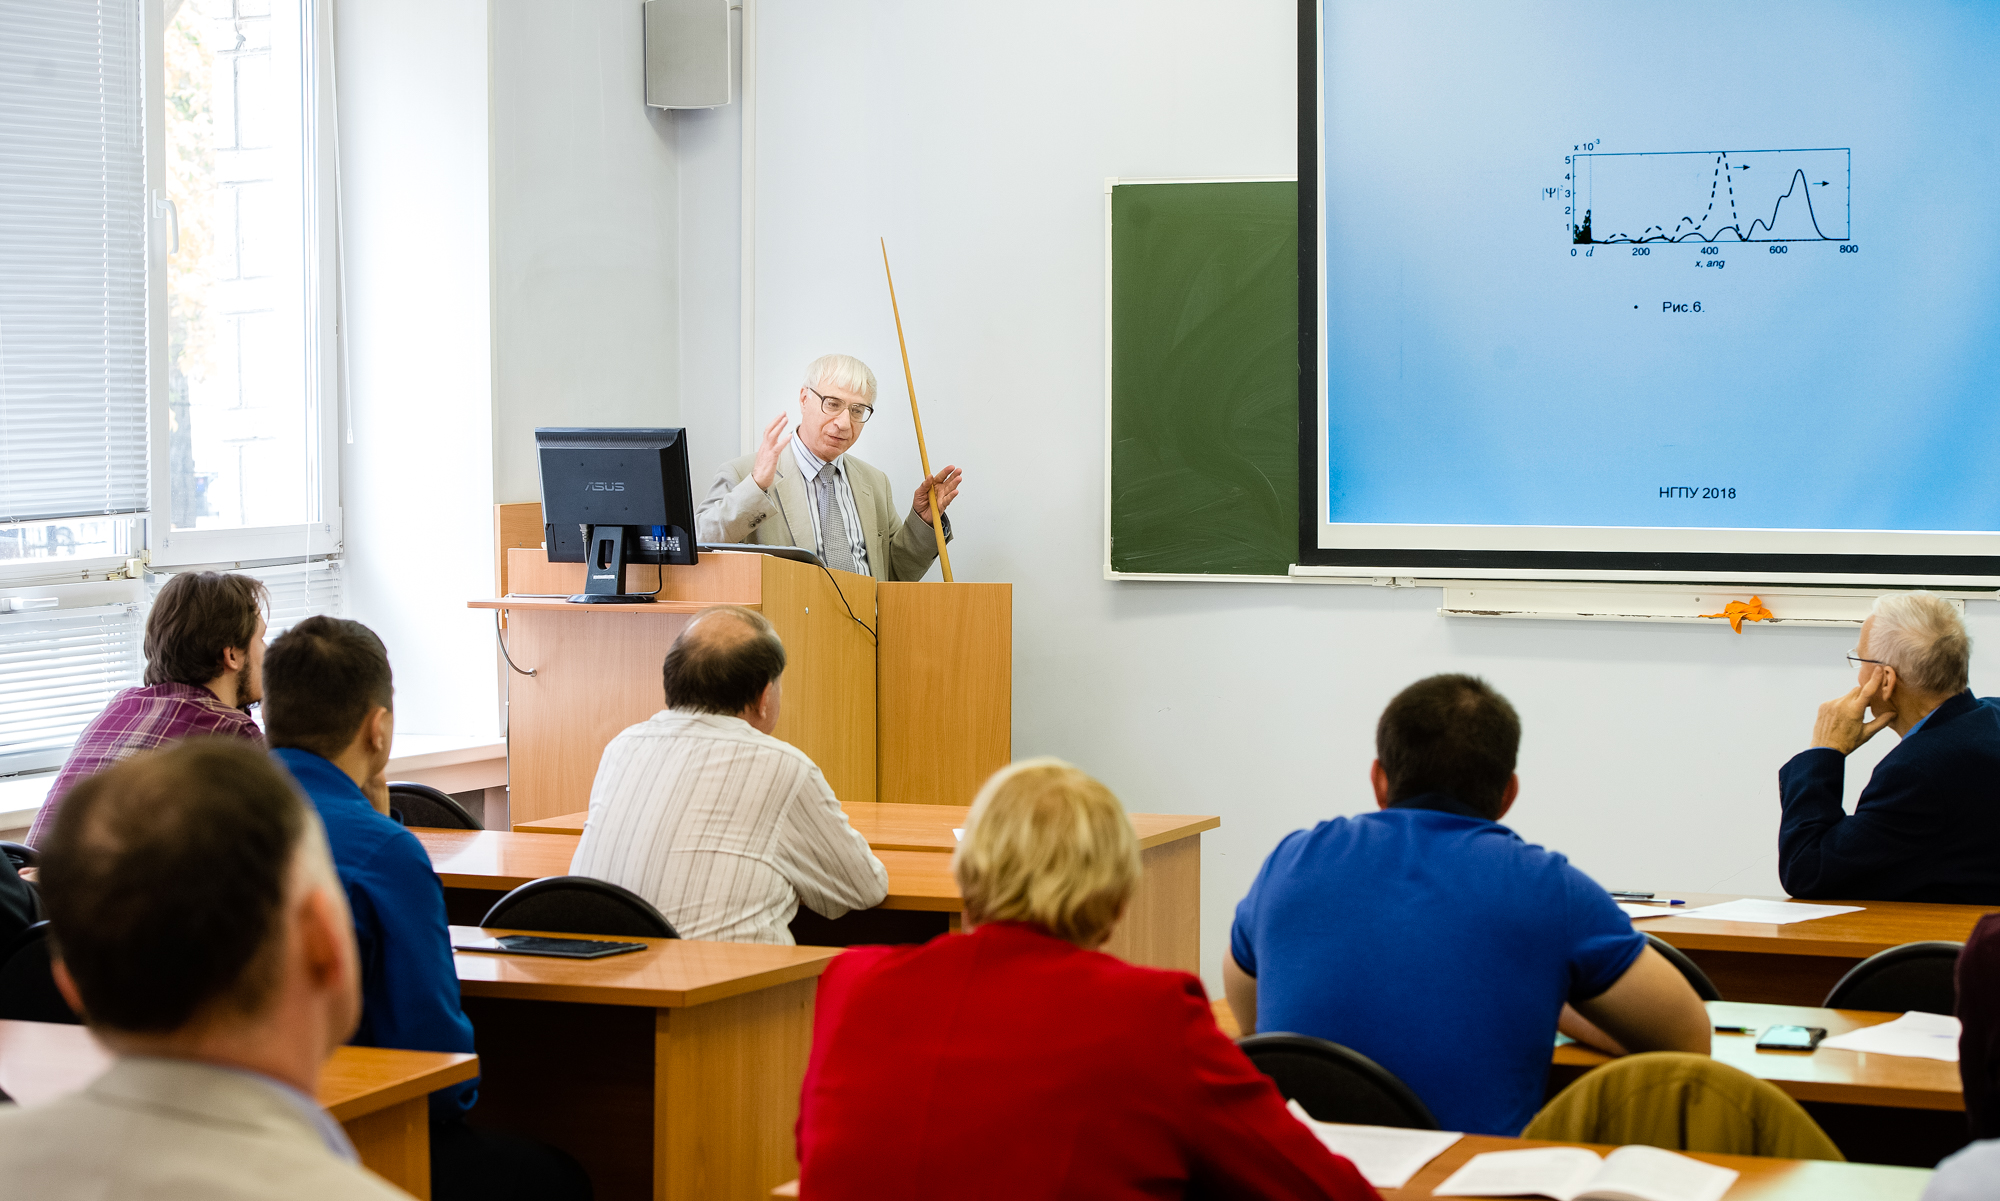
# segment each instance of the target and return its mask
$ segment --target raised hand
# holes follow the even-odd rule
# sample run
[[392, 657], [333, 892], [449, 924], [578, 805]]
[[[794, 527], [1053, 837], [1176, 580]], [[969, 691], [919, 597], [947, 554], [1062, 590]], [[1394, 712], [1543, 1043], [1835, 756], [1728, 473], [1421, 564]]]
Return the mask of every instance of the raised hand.
[[914, 507], [917, 517], [927, 525], [931, 519], [930, 497], [932, 488], [936, 488], [940, 511], [948, 509], [958, 491], [963, 474], [956, 466], [948, 465], [918, 485], [914, 500]]
[[760, 489], [768, 491], [773, 481], [781, 452], [786, 440], [788, 416], [782, 413], [765, 428], [757, 453], [752, 472], [752, 478]]

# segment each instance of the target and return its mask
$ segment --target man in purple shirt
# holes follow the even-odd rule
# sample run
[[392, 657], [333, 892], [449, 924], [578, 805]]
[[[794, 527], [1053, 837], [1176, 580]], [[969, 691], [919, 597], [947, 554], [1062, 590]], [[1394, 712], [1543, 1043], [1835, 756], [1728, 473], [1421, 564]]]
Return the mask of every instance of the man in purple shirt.
[[207, 572], [176, 574], [159, 592], [149, 613], [143, 647], [147, 663], [143, 686], [124, 690], [82, 731], [32, 825], [28, 842], [39, 847], [52, 829], [63, 797], [80, 780], [134, 753], [195, 735], [232, 735], [262, 742], [262, 731], [246, 710], [261, 699], [267, 588], [249, 576]]

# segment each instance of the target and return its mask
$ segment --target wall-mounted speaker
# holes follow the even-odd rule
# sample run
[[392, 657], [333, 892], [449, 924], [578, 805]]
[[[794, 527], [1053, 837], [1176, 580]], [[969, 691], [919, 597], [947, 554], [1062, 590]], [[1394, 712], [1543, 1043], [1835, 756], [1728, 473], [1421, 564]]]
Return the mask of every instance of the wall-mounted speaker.
[[649, 106], [670, 109], [718, 107], [733, 102], [733, 62], [730, 50], [729, 0], [647, 0], [643, 7], [646, 62], [646, 102]]

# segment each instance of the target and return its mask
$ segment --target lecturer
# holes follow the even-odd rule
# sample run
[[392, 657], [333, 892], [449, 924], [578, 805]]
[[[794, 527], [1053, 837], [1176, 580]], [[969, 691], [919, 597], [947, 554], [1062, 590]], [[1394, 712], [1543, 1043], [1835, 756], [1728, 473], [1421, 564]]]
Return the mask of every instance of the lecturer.
[[758, 450], [722, 465], [696, 513], [697, 534], [701, 542], [799, 546], [814, 550], [828, 567], [872, 575], [881, 582], [921, 580], [939, 552], [930, 520], [931, 489], [935, 485], [945, 537], [951, 539], [949, 520], [943, 516], [957, 493], [962, 473], [950, 464], [918, 485], [909, 515], [898, 518], [887, 474], [849, 454], [872, 413], [878, 385], [872, 370], [853, 356], [830, 353], [809, 363], [800, 392], [797, 429], [788, 440], [783, 414], [766, 427]]

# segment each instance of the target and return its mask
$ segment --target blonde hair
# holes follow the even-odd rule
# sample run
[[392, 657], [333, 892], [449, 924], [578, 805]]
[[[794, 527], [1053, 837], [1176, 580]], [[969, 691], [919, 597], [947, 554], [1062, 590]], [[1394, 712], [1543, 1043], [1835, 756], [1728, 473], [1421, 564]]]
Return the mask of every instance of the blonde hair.
[[1947, 600], [1925, 590], [1881, 595], [1873, 604], [1869, 657], [1890, 665], [1912, 685], [1930, 695], [1949, 696], [1967, 689], [1971, 641], [1959, 610]]
[[1054, 758], [1038, 758], [1005, 766], [986, 781], [972, 805], [961, 842], [954, 853], [953, 869], [970, 923], [1013, 921], [1032, 924], [1083, 948], [1102, 945], [1137, 885], [1142, 870], [1137, 839], [1122, 805], [1106, 786], [1074, 766]]
[[807, 365], [804, 384], [815, 389], [830, 386], [860, 395], [868, 404], [873, 405], [877, 395], [877, 380], [871, 369], [859, 359], [849, 355], [836, 353], [820, 356]]

